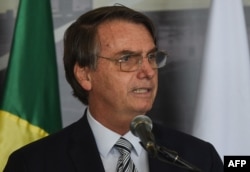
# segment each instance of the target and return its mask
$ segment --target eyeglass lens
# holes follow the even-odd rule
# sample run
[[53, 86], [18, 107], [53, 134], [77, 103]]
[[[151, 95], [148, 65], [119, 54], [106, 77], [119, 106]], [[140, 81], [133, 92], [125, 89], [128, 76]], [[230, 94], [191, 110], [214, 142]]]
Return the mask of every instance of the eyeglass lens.
[[[133, 54], [129, 56], [126, 56], [126, 60], [122, 60], [120, 63], [120, 67], [122, 71], [133, 71], [137, 70], [142, 62], [142, 58], [144, 58], [140, 55], [134, 54], [133, 56]], [[148, 59], [149, 63], [153, 69], [160, 68], [164, 67], [166, 63], [167, 59], [167, 57], [166, 53], [160, 51], [148, 55]]]

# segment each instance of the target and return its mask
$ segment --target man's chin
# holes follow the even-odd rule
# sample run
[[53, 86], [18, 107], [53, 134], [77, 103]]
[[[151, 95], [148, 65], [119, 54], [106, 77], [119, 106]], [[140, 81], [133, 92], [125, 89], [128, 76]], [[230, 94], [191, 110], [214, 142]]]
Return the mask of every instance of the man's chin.
[[138, 109], [138, 111], [139, 115], [143, 115], [147, 113], [147, 112], [151, 110], [152, 106], [153, 105], [149, 106], [146, 106], [145, 108], [145, 106], [141, 108]]

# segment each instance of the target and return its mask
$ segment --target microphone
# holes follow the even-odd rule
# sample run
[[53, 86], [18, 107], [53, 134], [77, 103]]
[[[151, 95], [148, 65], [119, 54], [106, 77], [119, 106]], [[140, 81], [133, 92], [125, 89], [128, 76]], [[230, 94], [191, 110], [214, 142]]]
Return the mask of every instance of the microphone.
[[157, 158], [161, 161], [174, 165], [178, 167], [187, 169], [191, 171], [197, 172], [201, 172], [201, 170], [186, 161], [185, 161], [179, 157], [177, 152], [173, 151], [161, 146], [156, 145], [154, 136], [152, 132], [152, 126], [153, 128], [152, 122], [150, 118], [144, 115], [139, 115], [134, 118], [130, 124], [130, 131], [136, 136], [140, 138], [141, 142], [140, 141], [141, 144], [148, 153], [152, 156]]
[[130, 125], [130, 129], [132, 133], [136, 136], [140, 138], [142, 146], [143, 146], [145, 150], [149, 152], [152, 156], [156, 156], [157, 152], [154, 135], [153, 135], [151, 131], [153, 126], [150, 118], [144, 115], [138, 115], [140, 116], [136, 116], [132, 121]]

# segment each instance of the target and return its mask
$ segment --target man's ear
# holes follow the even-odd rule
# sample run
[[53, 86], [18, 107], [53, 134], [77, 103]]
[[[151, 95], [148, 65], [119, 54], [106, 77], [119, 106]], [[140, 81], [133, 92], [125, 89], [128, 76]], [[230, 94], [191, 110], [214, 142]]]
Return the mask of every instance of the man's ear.
[[91, 90], [92, 86], [91, 82], [90, 71], [89, 67], [80, 67], [78, 63], [76, 63], [74, 67], [74, 74], [78, 82], [84, 89], [88, 91]]

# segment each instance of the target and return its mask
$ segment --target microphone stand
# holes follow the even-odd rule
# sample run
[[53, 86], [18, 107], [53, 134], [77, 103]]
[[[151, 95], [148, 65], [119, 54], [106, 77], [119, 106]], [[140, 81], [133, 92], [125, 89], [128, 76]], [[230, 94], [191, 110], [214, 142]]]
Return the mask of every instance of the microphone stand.
[[197, 172], [202, 172], [202, 171], [193, 165], [184, 160], [179, 157], [177, 152], [173, 151], [161, 146], [156, 146], [157, 153], [155, 157], [162, 161], [166, 163], [172, 164], [181, 168], [184, 168], [190, 171]]
[[145, 150], [147, 150], [149, 154], [155, 158], [156, 158], [165, 163], [166, 163], [177, 166], [178, 167], [186, 169], [193, 172], [202, 172], [201, 170], [188, 162], [182, 159], [178, 156], [178, 153], [172, 150], [170, 150], [162, 146], [160, 146], [156, 145], [151, 142], [152, 143], [146, 146], [145, 146], [141, 143]]

